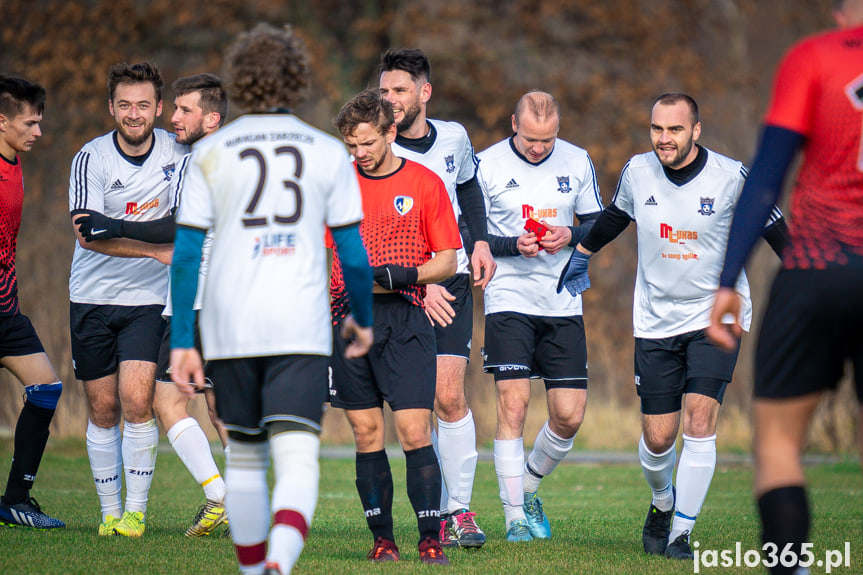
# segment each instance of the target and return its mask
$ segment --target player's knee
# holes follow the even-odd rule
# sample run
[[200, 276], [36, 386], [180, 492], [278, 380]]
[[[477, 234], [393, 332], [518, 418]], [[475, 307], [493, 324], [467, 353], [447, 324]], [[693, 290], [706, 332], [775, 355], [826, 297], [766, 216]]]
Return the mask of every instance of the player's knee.
[[33, 385], [25, 387], [25, 401], [37, 407], [51, 410], [55, 410], [58, 404], [62, 391], [62, 382], [53, 382], [55, 383]]
[[655, 454], [659, 454], [667, 452], [674, 444], [676, 440], [676, 431], [672, 433], [666, 430], [659, 430], [644, 428], [643, 433], [644, 443], [651, 452]]

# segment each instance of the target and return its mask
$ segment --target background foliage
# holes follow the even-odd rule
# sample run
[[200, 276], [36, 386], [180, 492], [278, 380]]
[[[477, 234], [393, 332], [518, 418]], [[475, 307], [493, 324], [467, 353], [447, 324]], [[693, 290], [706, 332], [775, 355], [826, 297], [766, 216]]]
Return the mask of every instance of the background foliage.
[[[68, 273], [74, 241], [68, 218], [68, 175], [72, 156], [87, 141], [113, 128], [106, 108], [105, 73], [113, 62], [151, 60], [159, 64], [168, 85], [177, 77], [205, 71], [220, 72], [222, 50], [234, 34], [260, 21], [294, 24], [306, 41], [313, 59], [313, 89], [298, 114], [312, 123], [334, 132], [330, 119], [352, 94], [376, 82], [375, 70], [380, 53], [389, 47], [420, 47], [428, 53], [433, 69], [430, 116], [462, 122], [478, 151], [510, 134], [509, 117], [517, 97], [532, 88], [553, 92], [562, 105], [561, 137], [588, 149], [596, 165], [606, 204], [611, 198], [619, 171], [631, 155], [648, 150], [649, 106], [656, 95], [670, 90], [690, 92], [701, 105], [704, 145], [747, 162], [753, 152], [775, 65], [789, 44], [803, 35], [831, 26], [828, 0], [768, 2], [749, 0], [476, 0], [467, 3], [442, 0], [297, 1], [169, 0], [4, 0], [0, 73], [24, 76], [47, 86], [49, 93], [42, 138], [24, 159], [26, 190], [24, 220], [17, 253], [23, 311], [30, 316], [66, 386], [54, 433], [82, 435], [87, 417], [82, 392], [72, 373], [68, 329]], [[593, 287], [584, 299], [591, 374], [591, 405], [582, 437], [588, 446], [615, 447], [615, 428], [625, 428], [619, 441], [630, 447], [637, 436], [637, 404], [632, 388], [631, 292], [635, 274], [634, 235], [631, 229], [593, 260]], [[468, 390], [482, 441], [489, 441], [494, 429], [494, 396], [490, 378], [481, 374], [479, 351], [482, 340], [481, 294], [477, 294], [477, 318]], [[854, 403], [846, 389], [827, 403], [812, 440], [823, 449], [848, 449], [853, 439]], [[726, 403], [726, 435], [739, 435], [738, 445], [745, 446], [753, 337], [748, 337]], [[763, 248], [749, 264], [757, 315], [777, 260]], [[20, 386], [6, 375], [0, 388], [0, 426], [12, 424], [21, 406]], [[539, 387], [526, 434], [529, 438], [545, 416]], [[351, 441], [340, 419], [329, 417], [327, 437], [334, 441]], [[168, 129], [173, 94], [165, 90], [165, 111], [159, 125]]]

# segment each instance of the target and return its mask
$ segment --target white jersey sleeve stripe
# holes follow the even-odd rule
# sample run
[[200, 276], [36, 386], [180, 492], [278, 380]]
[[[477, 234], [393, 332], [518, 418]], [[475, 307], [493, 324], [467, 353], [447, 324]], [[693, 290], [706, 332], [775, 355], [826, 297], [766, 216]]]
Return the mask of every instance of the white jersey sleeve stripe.
[[591, 175], [592, 185], [595, 199], [599, 207], [599, 211], [603, 210], [603, 205], [598, 184], [598, 181], [595, 168], [591, 158], [588, 155], [587, 161]]
[[615, 192], [612, 198], [611, 203], [616, 203], [617, 199], [621, 189], [621, 185], [624, 179], [624, 176], [630, 166], [630, 162], [627, 162], [621, 171], [616, 187]]
[[188, 165], [191, 154], [187, 154], [181, 161], [180, 166], [175, 175], [177, 179], [172, 200], [172, 208], [178, 208], [180, 204], [182, 194], [182, 190], [185, 182], [186, 169]]

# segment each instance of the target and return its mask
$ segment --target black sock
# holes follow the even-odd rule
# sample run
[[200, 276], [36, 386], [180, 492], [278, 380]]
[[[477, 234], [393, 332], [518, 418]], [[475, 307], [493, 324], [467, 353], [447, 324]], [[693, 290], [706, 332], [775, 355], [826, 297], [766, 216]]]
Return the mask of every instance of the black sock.
[[394, 542], [392, 511], [393, 494], [394, 490], [390, 467], [385, 449], [376, 452], [366, 453], [356, 453], [356, 484], [368, 525], [375, 539], [379, 536]]
[[[797, 557], [801, 557], [802, 544], [806, 542], [808, 536], [810, 516], [805, 488], [801, 485], [774, 489], [762, 495], [758, 500], [759, 511], [761, 516], [762, 528], [762, 543], [774, 543], [777, 547], [775, 554], [780, 558], [788, 542], [792, 544], [791, 550], [795, 553]], [[793, 574], [796, 570], [797, 566], [787, 567], [782, 566], [781, 562], [770, 570], [773, 575]]]
[[30, 490], [33, 486], [49, 435], [49, 426], [56, 410], [39, 407], [25, 401], [23, 408], [17, 422], [14, 440], [14, 453], [8, 481], [3, 501], [10, 505], [20, 503], [28, 499]]
[[440, 513], [439, 509], [441, 493], [441, 473], [439, 463], [433, 447], [429, 445], [415, 450], [405, 451], [406, 463], [406, 480], [408, 496], [416, 514], [420, 537], [420, 541], [428, 537], [438, 540], [440, 529]]

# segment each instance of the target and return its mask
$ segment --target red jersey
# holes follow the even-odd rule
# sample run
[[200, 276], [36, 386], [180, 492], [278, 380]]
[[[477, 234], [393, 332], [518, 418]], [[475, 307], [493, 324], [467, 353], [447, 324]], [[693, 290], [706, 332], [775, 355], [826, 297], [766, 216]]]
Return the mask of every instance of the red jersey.
[[791, 249], [786, 249], [783, 263], [786, 268], [820, 268], [839, 265], [863, 266], [863, 117], [863, 26], [852, 29], [822, 33], [800, 41], [789, 50], [778, 69], [771, 103], [765, 119], [765, 124], [790, 130], [805, 136], [803, 160], [791, 199]]
[[[435, 173], [418, 163], [404, 159], [400, 168], [391, 174], [381, 177], [370, 176], [357, 169], [364, 216], [359, 229], [371, 266], [389, 264], [416, 267], [428, 261], [434, 252], [460, 248], [462, 243], [448, 194], [442, 181]], [[330, 291], [334, 320], [345, 317], [350, 311], [340, 262], [334, 249]], [[426, 287], [419, 285], [412, 285], [397, 291], [413, 304], [422, 307]], [[327, 244], [332, 248], [332, 240], [328, 233]]]
[[23, 200], [23, 178], [20, 157], [16, 157], [14, 165], [0, 155], [0, 316], [16, 315], [19, 311], [17, 281], [15, 266], [17, 239], [20, 226]]

